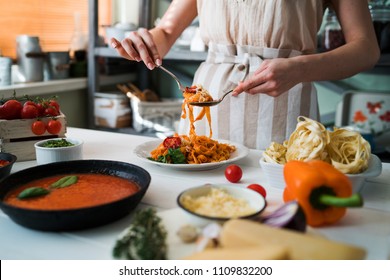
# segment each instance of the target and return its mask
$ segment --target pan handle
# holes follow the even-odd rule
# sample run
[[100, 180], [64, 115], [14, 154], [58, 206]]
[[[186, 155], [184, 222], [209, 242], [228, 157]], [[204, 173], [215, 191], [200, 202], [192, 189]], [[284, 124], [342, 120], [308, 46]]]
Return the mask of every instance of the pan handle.
[[25, 57], [32, 58], [46, 58], [47, 54], [43, 52], [29, 52], [25, 54], [27, 56]]

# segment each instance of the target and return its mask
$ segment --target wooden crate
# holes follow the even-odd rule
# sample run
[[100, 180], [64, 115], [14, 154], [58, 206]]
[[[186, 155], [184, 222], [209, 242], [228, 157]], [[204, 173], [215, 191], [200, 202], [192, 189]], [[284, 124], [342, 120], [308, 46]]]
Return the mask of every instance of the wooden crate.
[[[54, 117], [62, 123], [62, 127], [59, 133], [55, 135], [51, 134], [46, 131], [43, 135], [38, 136], [33, 134], [31, 128], [32, 123], [37, 119], [22, 119], [8, 120], [0, 119], [0, 151], [9, 153], [13, 154], [17, 156], [17, 161], [21, 161], [32, 160], [36, 159], [34, 144], [39, 141], [44, 139], [61, 137], [65, 137], [66, 130], [67, 124], [65, 115], [63, 113], [59, 114], [61, 115]], [[50, 117], [39, 118], [47, 124], [52, 118]]]

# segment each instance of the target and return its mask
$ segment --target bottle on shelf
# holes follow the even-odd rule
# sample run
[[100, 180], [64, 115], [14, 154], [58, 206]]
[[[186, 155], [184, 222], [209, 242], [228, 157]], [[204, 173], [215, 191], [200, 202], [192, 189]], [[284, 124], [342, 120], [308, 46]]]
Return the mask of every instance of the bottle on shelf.
[[334, 11], [328, 8], [328, 12], [325, 19], [325, 23], [322, 36], [322, 46], [321, 48], [325, 51], [327, 51], [332, 50], [341, 46], [345, 44], [345, 41], [342, 29], [340, 25], [336, 15]]
[[87, 74], [87, 63], [86, 59], [87, 55], [86, 56], [87, 44], [87, 37], [84, 33], [82, 28], [81, 15], [79, 11], [74, 11], [74, 29], [70, 44], [70, 57], [71, 61], [70, 68], [70, 77], [85, 77]]

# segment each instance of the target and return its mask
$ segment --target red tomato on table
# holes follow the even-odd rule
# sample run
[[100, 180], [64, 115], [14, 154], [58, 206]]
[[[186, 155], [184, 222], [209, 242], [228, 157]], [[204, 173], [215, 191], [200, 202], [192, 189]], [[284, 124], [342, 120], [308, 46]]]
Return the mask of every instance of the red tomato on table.
[[259, 193], [260, 193], [265, 199], [267, 194], [265, 188], [262, 186], [258, 184], [250, 184], [252, 185], [248, 185], [247, 188], [251, 189]]
[[242, 177], [242, 173], [243, 175], [242, 169], [237, 165], [233, 164], [228, 166], [227, 167], [225, 170], [225, 176], [227, 180], [233, 183], [237, 183]]

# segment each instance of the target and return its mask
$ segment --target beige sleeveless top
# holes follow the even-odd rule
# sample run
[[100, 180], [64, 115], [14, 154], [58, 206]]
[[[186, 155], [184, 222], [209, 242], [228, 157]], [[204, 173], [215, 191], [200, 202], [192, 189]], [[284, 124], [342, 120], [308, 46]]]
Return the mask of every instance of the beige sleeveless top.
[[[291, 57], [315, 52], [317, 43], [316, 35], [322, 22], [323, 8], [323, 0], [198, 0], [198, 13], [202, 38], [209, 48], [209, 53], [206, 61], [200, 65], [195, 75], [193, 84], [200, 84], [210, 92], [215, 100], [226, 91], [235, 87], [239, 81], [251, 75], [260, 65], [264, 59], [270, 59], [278, 57]], [[276, 98], [261, 94], [251, 95], [243, 93], [236, 97], [228, 96], [220, 105], [211, 107], [211, 114], [213, 134], [213, 139], [223, 139], [242, 144], [250, 148], [265, 149], [272, 141], [281, 142], [288, 138], [295, 128], [298, 116], [304, 115], [313, 119], [318, 119], [318, 108], [316, 90], [310, 82], [297, 85], [287, 92]], [[196, 122], [196, 134], [201, 135], [209, 135], [209, 129], [206, 117], [204, 120]], [[189, 130], [188, 119], [182, 119], [179, 126], [179, 134], [188, 134]], [[194, 110], [195, 118], [200, 109]]]

